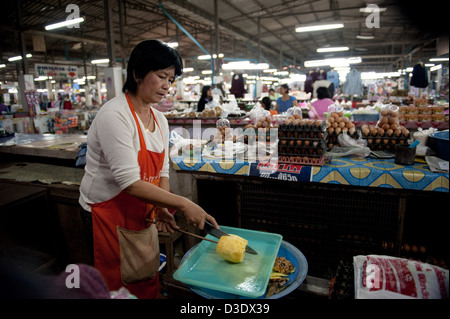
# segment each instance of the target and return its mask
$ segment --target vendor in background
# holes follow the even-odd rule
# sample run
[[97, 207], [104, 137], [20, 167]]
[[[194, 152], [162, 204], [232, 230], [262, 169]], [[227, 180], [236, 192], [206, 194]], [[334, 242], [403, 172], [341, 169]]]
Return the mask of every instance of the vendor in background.
[[279, 95], [279, 94], [276, 93], [275, 89], [271, 88], [269, 90], [269, 97], [271, 101], [276, 101]]
[[324, 113], [327, 112], [329, 106], [335, 103], [334, 101], [329, 98], [329, 95], [328, 88], [324, 87], [320, 87], [316, 89], [317, 95], [317, 100], [311, 103], [310, 107], [310, 111], [308, 112], [309, 118], [316, 119], [324, 120], [326, 119]]
[[212, 101], [212, 93], [211, 86], [205, 85], [207, 86], [203, 86], [201, 96], [197, 106], [197, 112], [201, 112], [205, 109], [205, 105], [210, 102]]
[[139, 299], [158, 298], [159, 294], [158, 270], [160, 265], [160, 257], [158, 231], [171, 232], [179, 228], [176, 224], [175, 219], [168, 209], [174, 209], [183, 214], [189, 224], [202, 230], [206, 219], [218, 228], [215, 219], [204, 211], [200, 206], [188, 199], [170, 192], [169, 169], [169, 127], [166, 117], [153, 107], [167, 95], [172, 84], [182, 73], [182, 61], [178, 52], [159, 40], [145, 40], [134, 48], [128, 61], [126, 81], [120, 94], [110, 100], [100, 108], [88, 131], [85, 173], [81, 182], [79, 202], [81, 206], [81, 215], [88, 226], [91, 218], [94, 261], [94, 265], [100, 272], [111, 292], [124, 287]]
[[294, 106], [298, 106], [298, 102], [296, 98], [293, 96], [289, 95], [289, 87], [287, 84], [283, 84], [282, 86], [281, 84], [280, 91], [281, 95], [276, 101], [276, 103], [275, 110], [280, 114], [285, 112], [290, 108]]
[[261, 104], [264, 108], [264, 109], [269, 111], [271, 115], [272, 116], [278, 114], [277, 110], [271, 109], [272, 103], [272, 101], [269, 96], [268, 98], [267, 96], [261, 100]]

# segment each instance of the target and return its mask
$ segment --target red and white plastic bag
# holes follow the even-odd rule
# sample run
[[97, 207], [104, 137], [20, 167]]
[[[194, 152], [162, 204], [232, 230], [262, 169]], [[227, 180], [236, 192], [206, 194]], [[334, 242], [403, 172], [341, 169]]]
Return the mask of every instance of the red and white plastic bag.
[[443, 268], [419, 261], [389, 256], [371, 255], [353, 256], [355, 295], [355, 299], [449, 299], [449, 271]]

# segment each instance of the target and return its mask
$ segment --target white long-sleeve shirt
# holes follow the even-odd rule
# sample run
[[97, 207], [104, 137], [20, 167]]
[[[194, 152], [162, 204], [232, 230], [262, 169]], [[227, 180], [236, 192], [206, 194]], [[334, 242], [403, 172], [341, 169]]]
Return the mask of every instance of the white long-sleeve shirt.
[[[81, 182], [79, 203], [86, 211], [91, 211], [89, 204], [103, 202], [114, 197], [127, 187], [140, 179], [140, 168], [137, 160], [140, 144], [137, 126], [124, 94], [120, 94], [103, 105], [96, 115], [89, 129], [87, 139], [87, 148], [85, 174]], [[165, 150], [164, 162], [160, 177], [169, 177], [169, 128], [167, 120], [163, 114], [152, 107], [153, 112], [162, 132], [163, 141], [157, 124], [153, 132], [145, 132], [145, 126], [137, 116], [145, 140], [146, 148], [150, 151], [160, 153]]]

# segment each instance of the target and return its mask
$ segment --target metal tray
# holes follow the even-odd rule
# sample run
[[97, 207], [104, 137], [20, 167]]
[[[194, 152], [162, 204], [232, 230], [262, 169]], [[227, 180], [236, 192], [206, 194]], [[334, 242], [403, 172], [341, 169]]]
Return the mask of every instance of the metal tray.
[[[216, 244], [207, 241], [203, 241], [194, 247], [192, 253], [190, 253], [173, 275], [174, 279], [193, 286], [210, 289], [231, 294], [255, 298], [262, 296], [266, 290], [272, 269], [280, 247], [282, 239], [282, 235], [271, 233], [224, 226], [220, 226], [222, 230], [230, 234], [234, 234], [242, 237], [248, 240], [248, 244], [259, 253], [256, 255], [246, 254], [242, 263], [233, 264], [225, 260], [216, 253]], [[206, 235], [207, 238], [214, 239], [211, 235]]]

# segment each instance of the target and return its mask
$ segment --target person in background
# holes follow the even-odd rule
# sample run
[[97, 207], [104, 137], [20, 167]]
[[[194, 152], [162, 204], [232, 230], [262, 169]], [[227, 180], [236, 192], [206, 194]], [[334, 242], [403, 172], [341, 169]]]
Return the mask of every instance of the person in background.
[[8, 108], [7, 105], [4, 104], [4, 98], [2, 93], [0, 96], [0, 115], [4, 112], [8, 112]]
[[158, 298], [159, 294], [158, 270], [160, 265], [160, 257], [158, 231], [171, 233], [178, 228], [175, 219], [168, 209], [174, 209], [183, 214], [189, 224], [202, 230], [206, 219], [218, 228], [217, 222], [198, 205], [190, 200], [170, 192], [169, 169], [169, 126], [165, 115], [152, 107], [167, 95], [172, 84], [182, 73], [182, 61], [178, 52], [159, 40], [145, 40], [136, 45], [129, 58], [127, 68], [127, 77], [121, 93], [104, 104], [99, 110], [88, 131], [85, 173], [81, 181], [79, 202], [81, 206], [80, 214], [87, 226], [91, 218], [94, 265], [100, 272], [110, 290], [118, 290], [123, 286], [140, 299]]
[[280, 91], [281, 95], [276, 101], [276, 103], [275, 110], [280, 114], [285, 112], [290, 108], [294, 106], [298, 106], [298, 102], [296, 98], [293, 96], [289, 95], [289, 86], [286, 84], [282, 84], [280, 88]]
[[210, 102], [212, 101], [212, 93], [211, 86], [205, 85], [207, 86], [203, 86], [202, 91], [202, 93], [197, 106], [197, 112], [201, 112], [205, 109], [205, 105]]
[[261, 100], [261, 104], [264, 108], [264, 109], [269, 111], [271, 115], [272, 116], [278, 114], [277, 110], [271, 109], [272, 103], [272, 101], [269, 96], [268, 98], [267, 96]]
[[279, 95], [279, 94], [276, 93], [275, 89], [271, 88], [269, 90], [269, 97], [272, 101], [276, 101]]
[[320, 87], [316, 89], [317, 95], [317, 100], [311, 103], [310, 107], [310, 111], [308, 112], [309, 116], [309, 118], [314, 119], [318, 119], [325, 120], [325, 117], [324, 113], [327, 112], [329, 106], [335, 103], [334, 102], [334, 101], [329, 98], [329, 93], [328, 88], [324, 87]]

